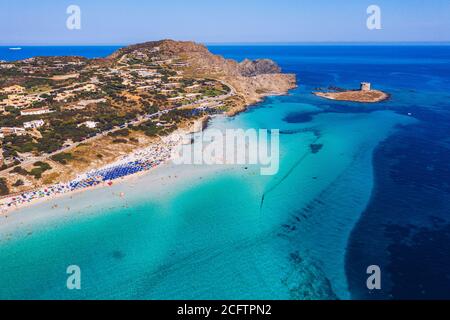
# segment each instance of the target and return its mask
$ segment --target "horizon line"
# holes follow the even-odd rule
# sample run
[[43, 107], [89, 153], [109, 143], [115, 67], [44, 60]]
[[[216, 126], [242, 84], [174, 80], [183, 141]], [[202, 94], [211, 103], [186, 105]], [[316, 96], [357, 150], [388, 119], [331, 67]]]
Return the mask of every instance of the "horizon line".
[[[259, 46], [282, 45], [450, 45], [450, 40], [446, 41], [296, 41], [288, 42], [290, 41], [270, 42], [208, 42], [210, 41], [205, 42], [189, 40], [173, 40], [176, 41], [190, 41], [209, 46], [220, 45], [228, 46], [247, 45]], [[130, 43], [87, 43], [60, 44], [44, 43], [14, 44], [4, 44], [0, 43], [0, 47], [34, 47], [38, 46], [47, 47], [59, 47], [82, 46], [102, 47], [113, 46], [121, 47], [155, 41], [161, 41], [159, 40], [149, 40], [149, 41]]]

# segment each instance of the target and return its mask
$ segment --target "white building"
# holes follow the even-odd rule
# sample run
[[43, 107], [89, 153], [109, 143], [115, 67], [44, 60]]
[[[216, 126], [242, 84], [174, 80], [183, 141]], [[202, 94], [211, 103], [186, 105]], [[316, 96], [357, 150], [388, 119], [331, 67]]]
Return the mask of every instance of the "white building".
[[179, 101], [184, 99], [184, 97], [182, 96], [178, 96], [176, 97], [168, 98], [167, 100], [172, 102], [173, 101]]
[[26, 130], [22, 128], [12, 127], [4, 127], [0, 128], [0, 137], [2, 137], [2, 138], [6, 136], [13, 135], [13, 134], [19, 136], [24, 135], [26, 134]]
[[361, 85], [361, 91], [371, 91], [371, 83], [367, 82], [362, 82]]
[[35, 115], [39, 115], [46, 114], [54, 112], [48, 109], [50, 108], [34, 108], [32, 109], [22, 110], [21, 113], [22, 116]]
[[181, 84], [179, 83], [166, 83], [162, 84], [163, 87], [168, 88], [175, 88], [180, 87]]
[[25, 122], [23, 125], [25, 129], [33, 129], [42, 127], [45, 123], [41, 118], [40, 120], [36, 120], [28, 122]]
[[88, 106], [92, 104], [100, 103], [104, 103], [108, 101], [104, 98], [99, 98], [101, 99], [84, 100], [80, 101], [77, 103], [71, 106], [66, 107], [67, 109], [72, 110], [80, 110], [84, 109]]
[[4, 63], [3, 61], [0, 65], [0, 68], [3, 69], [11, 69], [15, 67], [15, 65], [13, 64], [4, 64]]
[[142, 77], [150, 77], [154, 76], [157, 72], [156, 70], [150, 69], [146, 69], [144, 70], [136, 70], [139, 76]]
[[98, 122], [90, 121], [86, 121], [86, 122], [79, 124], [78, 127], [84, 126], [91, 129], [95, 129], [97, 126]]

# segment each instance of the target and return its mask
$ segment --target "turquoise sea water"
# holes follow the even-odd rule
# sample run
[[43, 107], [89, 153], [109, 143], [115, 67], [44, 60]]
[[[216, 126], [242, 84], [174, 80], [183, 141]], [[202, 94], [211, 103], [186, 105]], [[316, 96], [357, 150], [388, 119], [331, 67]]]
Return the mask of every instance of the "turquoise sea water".
[[[373, 206], [373, 192], [375, 185], [374, 154], [386, 140], [417, 126], [425, 120], [416, 115], [420, 101], [428, 108], [431, 92], [437, 101], [445, 100], [446, 73], [441, 74], [443, 61], [450, 61], [449, 50], [416, 48], [413, 54], [403, 48], [319, 47], [211, 47], [213, 51], [236, 59], [266, 57], [279, 61], [285, 71], [297, 73], [300, 86], [287, 96], [273, 97], [233, 118], [215, 118], [209, 128], [272, 128], [281, 130], [281, 171], [274, 177], [261, 176], [257, 167], [163, 167], [150, 174], [107, 189], [94, 190], [22, 210], [0, 224], [0, 298], [39, 299], [344, 299], [364, 296], [351, 288], [365, 283], [365, 269], [352, 266], [347, 260], [350, 237], [368, 206]], [[373, 82], [375, 86], [393, 94], [391, 100], [376, 105], [347, 103], [322, 100], [309, 94], [315, 87], [332, 85], [354, 87], [364, 80]], [[69, 291], [66, 287], [66, 267], [77, 264], [82, 269], [82, 291]], [[314, 151], [310, 144], [322, 145], [319, 151]], [[126, 193], [124, 200], [117, 195], [121, 192]]]

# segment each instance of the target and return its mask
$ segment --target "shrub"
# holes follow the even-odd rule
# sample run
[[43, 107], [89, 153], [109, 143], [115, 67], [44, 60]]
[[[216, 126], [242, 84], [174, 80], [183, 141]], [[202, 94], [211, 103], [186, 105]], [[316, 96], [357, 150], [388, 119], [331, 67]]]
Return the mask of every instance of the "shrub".
[[115, 139], [112, 141], [114, 144], [127, 143], [128, 141], [127, 139], [117, 138], [119, 139]]
[[39, 161], [39, 162], [34, 163], [35, 168], [34, 168], [28, 173], [33, 176], [34, 176], [35, 179], [40, 179], [45, 171], [51, 170], [52, 168], [48, 163], [42, 162]]
[[33, 176], [34, 176], [35, 179], [41, 179], [43, 171], [41, 168], [34, 168], [28, 173]]
[[70, 153], [66, 153], [62, 152], [64, 153], [60, 153], [53, 156], [51, 158], [53, 161], [58, 162], [64, 165], [65, 165], [69, 162], [68, 161], [73, 159], [73, 155]]
[[126, 137], [130, 135], [130, 130], [125, 128], [125, 129], [120, 130], [109, 133], [108, 135], [112, 137]]
[[9, 194], [9, 190], [6, 179], [4, 178], [0, 178], [0, 195], [3, 196], [7, 195]]
[[23, 180], [19, 179], [12, 185], [15, 187], [19, 187], [24, 185], [24, 184]]
[[47, 171], [52, 169], [52, 168], [48, 163], [39, 161], [37, 162], [35, 162], [34, 165], [35, 167], [39, 167], [43, 171]]
[[14, 173], [16, 173], [24, 176], [28, 175], [28, 172], [26, 170], [19, 166], [15, 167], [12, 171]]

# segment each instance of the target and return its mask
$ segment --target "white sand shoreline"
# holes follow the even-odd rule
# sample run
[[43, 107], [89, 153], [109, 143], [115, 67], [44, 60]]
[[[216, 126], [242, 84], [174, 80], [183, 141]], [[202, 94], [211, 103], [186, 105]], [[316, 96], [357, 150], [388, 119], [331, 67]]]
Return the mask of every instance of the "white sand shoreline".
[[226, 171], [232, 172], [236, 167], [222, 166], [205, 166], [177, 165], [167, 162], [156, 168], [125, 177], [119, 180], [110, 187], [102, 185], [69, 193], [54, 196], [50, 198], [41, 199], [13, 210], [8, 215], [0, 215], [0, 233], [5, 236], [0, 238], [0, 242], [9, 240], [11, 234], [32, 234], [36, 226], [57, 226], [66, 221], [107, 213], [115, 211], [111, 209], [118, 209], [134, 208], [136, 204], [148, 201], [157, 202], [176, 193], [179, 189], [196, 184]]
[[[111, 187], [107, 182], [105, 182], [94, 186], [76, 190], [71, 191], [64, 193], [59, 193], [44, 197], [33, 200], [33, 201], [9, 208], [6, 211], [0, 212], [0, 217], [6, 217], [19, 211], [23, 209], [35, 206], [39, 204], [50, 202], [63, 198], [72, 197], [78, 194], [81, 194], [90, 191]], [[114, 181], [113, 185], [116, 185], [127, 182], [133, 179], [136, 179], [141, 176], [150, 174], [157, 168], [153, 168], [153, 169], [133, 174]], [[163, 166], [164, 164], [160, 165]]]
[[[151, 185], [152, 191], [152, 197], [161, 195], [160, 191], [165, 190], [164, 194], [172, 192], [174, 184], [181, 185], [185, 183], [191, 183], [202, 180], [207, 176], [214, 173], [234, 170], [235, 166], [193, 166], [179, 165], [173, 164], [170, 157], [161, 162], [158, 166], [116, 179], [111, 185], [106, 181], [97, 185], [86, 188], [79, 189], [63, 193], [57, 193], [20, 204], [16, 206], [12, 206], [0, 213], [0, 227], [4, 227], [8, 224], [15, 224], [12, 222], [21, 222], [32, 220], [43, 220], [48, 216], [53, 216], [59, 213], [63, 210], [71, 210], [72, 212], [92, 207], [105, 201], [111, 201], [111, 196], [122, 202], [122, 205], [129, 200], [129, 195], [133, 197], [139, 194], [138, 190], [134, 191], [134, 185], [140, 185], [142, 191]], [[80, 209], [80, 205], [77, 200], [90, 198], [91, 193], [100, 195], [95, 200], [89, 199], [89, 206]], [[186, 139], [191, 140], [192, 134], [199, 130], [178, 130], [175, 134], [182, 135]], [[68, 201], [74, 203], [67, 207], [60, 204]], [[28, 212], [33, 212], [33, 217], [27, 217]], [[178, 141], [178, 145], [187, 141]], [[49, 211], [40, 215], [41, 211]], [[227, 119], [227, 117], [218, 117], [221, 119]], [[120, 159], [116, 163], [124, 161]], [[109, 164], [107, 167], [113, 166], [113, 164]], [[39, 212], [35, 211], [39, 208]]]
[[[140, 149], [99, 169], [93, 170], [79, 174], [78, 177], [71, 181], [48, 186], [44, 186], [38, 190], [26, 192], [0, 200], [0, 217], [7, 217], [11, 214], [16, 212], [22, 209], [46, 202], [50, 202], [62, 197], [72, 196], [81, 193], [101, 188], [111, 187], [112, 185], [121, 183], [140, 176], [148, 174], [157, 168], [165, 165], [170, 161], [172, 153], [177, 147], [185, 142], [196, 129], [197, 125], [194, 125], [194, 130], [189, 131], [180, 129], [175, 132], [164, 139], [165, 141], [152, 144], [145, 148]], [[145, 168], [138, 172], [126, 175], [116, 179], [100, 181], [94, 185], [70, 190], [67, 186], [83, 177], [91, 172], [106, 170], [135, 161], [148, 161], [151, 159], [146, 159], [146, 153], [156, 153], [155, 149], [159, 152], [162, 147], [164, 150], [158, 154], [156, 158], [151, 160], [157, 164]], [[55, 189], [59, 192], [49, 192], [50, 189]], [[33, 198], [28, 198], [36, 195], [40, 195]], [[65, 188], [59, 188], [62, 184]], [[25, 197], [26, 194], [30, 197]]]

